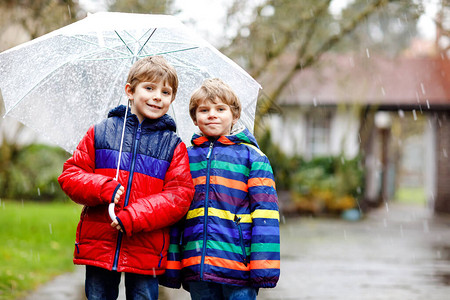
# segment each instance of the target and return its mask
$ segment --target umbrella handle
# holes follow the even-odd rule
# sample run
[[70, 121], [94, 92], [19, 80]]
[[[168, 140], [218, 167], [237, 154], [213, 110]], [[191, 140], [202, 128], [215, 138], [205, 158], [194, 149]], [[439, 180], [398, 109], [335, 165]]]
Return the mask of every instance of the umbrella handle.
[[108, 212], [110, 217], [112, 221], [115, 221], [116, 217], [114, 210], [115, 208], [115, 203], [110, 203], [108, 207]]

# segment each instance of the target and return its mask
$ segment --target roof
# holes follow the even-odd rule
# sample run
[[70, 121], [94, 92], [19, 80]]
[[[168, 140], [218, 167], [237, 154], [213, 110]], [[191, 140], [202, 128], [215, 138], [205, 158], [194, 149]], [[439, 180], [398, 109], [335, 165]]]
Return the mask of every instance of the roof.
[[437, 107], [450, 107], [450, 61], [439, 57], [408, 57], [392, 59], [381, 57], [369, 57], [359, 58], [349, 55], [326, 55], [317, 65], [299, 72], [293, 79], [284, 93], [282, 93], [278, 103], [282, 105], [335, 105], [339, 103], [389, 106], [394, 107], [408, 106]]

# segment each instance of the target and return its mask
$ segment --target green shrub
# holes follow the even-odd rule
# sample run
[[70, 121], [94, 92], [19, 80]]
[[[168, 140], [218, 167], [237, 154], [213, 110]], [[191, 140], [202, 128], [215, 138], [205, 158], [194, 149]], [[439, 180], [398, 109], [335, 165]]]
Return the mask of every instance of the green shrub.
[[47, 200], [62, 199], [67, 198], [59, 186], [57, 179], [61, 172], [63, 164], [70, 155], [58, 147], [37, 144], [33, 144], [20, 149], [16, 149], [9, 155], [0, 155], [0, 159], [4, 167], [0, 171], [0, 198], [19, 199]]

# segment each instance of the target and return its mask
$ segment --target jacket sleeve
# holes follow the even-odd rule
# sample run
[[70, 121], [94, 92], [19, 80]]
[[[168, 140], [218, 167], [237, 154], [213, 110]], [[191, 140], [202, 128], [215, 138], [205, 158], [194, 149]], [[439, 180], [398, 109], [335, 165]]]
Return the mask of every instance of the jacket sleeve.
[[170, 228], [170, 242], [167, 257], [167, 263], [166, 270], [164, 274], [158, 277], [159, 284], [160, 284], [166, 287], [178, 289], [180, 288], [182, 283], [181, 276], [181, 248], [182, 240], [181, 240], [184, 222], [184, 218]]
[[275, 187], [275, 183], [271, 166], [267, 157], [261, 153], [258, 159], [254, 160], [251, 165], [250, 175], [248, 183], [253, 226], [252, 231], [250, 261], [250, 278], [252, 286], [260, 288], [271, 288], [276, 286], [280, 273], [280, 245], [279, 222], [279, 213], [278, 200]]
[[95, 169], [94, 127], [95, 126], [91, 126], [86, 134], [78, 145], [72, 156], [64, 164], [62, 174], [58, 177], [58, 181], [62, 189], [74, 202], [88, 206], [93, 206], [110, 203], [113, 199], [115, 192], [120, 185], [117, 181], [110, 177], [94, 173]]
[[188, 154], [184, 143], [181, 141], [175, 149], [173, 157], [168, 169], [165, 175], [163, 188], [161, 192], [138, 199], [138, 201], [127, 206], [117, 215], [121, 221], [125, 228], [126, 233], [130, 236], [134, 233], [142, 231], [151, 231], [171, 226], [182, 218], [188, 210], [194, 194], [194, 186], [190, 172]]

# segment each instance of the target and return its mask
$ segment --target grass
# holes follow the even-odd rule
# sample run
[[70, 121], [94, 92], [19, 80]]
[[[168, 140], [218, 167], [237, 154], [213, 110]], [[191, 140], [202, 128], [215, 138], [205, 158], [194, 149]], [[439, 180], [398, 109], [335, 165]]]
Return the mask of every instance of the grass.
[[0, 200], [0, 300], [13, 299], [23, 296], [27, 292], [34, 289], [41, 284], [62, 273], [75, 270], [72, 261], [76, 227], [82, 207], [72, 203], [46, 203], [6, 201]]

